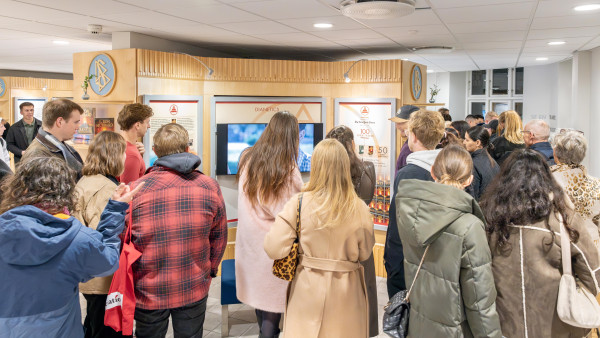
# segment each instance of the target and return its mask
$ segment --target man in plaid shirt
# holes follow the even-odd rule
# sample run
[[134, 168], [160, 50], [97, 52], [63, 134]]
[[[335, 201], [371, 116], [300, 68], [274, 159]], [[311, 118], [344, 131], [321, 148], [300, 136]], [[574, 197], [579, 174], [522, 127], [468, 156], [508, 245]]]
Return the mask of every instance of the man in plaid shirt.
[[196, 170], [200, 163], [200, 157], [187, 152], [189, 139], [187, 131], [180, 125], [172, 123], [160, 127], [153, 138], [153, 149], [159, 158], [133, 186], [142, 181], [146, 182], [132, 202], [132, 241], [137, 249], [142, 253], [141, 257], [133, 266], [136, 302], [135, 316], [137, 337], [164, 337], [167, 332], [169, 316], [171, 316], [175, 337], [201, 337], [206, 307], [206, 302], [211, 280], [216, 274], [227, 243], [227, 220], [224, 201], [218, 184], [215, 180]]

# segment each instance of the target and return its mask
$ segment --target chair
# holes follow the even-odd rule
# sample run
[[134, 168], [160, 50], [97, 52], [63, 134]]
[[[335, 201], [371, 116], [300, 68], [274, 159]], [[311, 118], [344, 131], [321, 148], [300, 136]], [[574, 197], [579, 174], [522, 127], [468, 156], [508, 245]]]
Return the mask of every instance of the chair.
[[237, 299], [236, 292], [235, 261], [235, 259], [230, 259], [228, 260], [223, 260], [221, 264], [221, 294], [222, 316], [222, 321], [221, 336], [225, 337], [229, 335], [229, 324], [228, 320], [229, 316], [228, 305], [237, 304], [242, 303]]

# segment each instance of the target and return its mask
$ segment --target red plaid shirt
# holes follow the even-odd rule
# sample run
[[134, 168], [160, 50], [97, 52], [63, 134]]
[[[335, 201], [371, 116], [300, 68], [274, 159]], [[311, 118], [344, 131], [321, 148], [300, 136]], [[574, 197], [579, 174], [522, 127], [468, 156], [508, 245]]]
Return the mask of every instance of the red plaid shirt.
[[147, 174], [131, 185], [134, 186], [143, 180], [145, 184], [132, 200], [132, 240], [137, 250], [142, 252], [141, 257], [133, 266], [136, 302], [136, 307], [149, 310], [178, 308], [196, 302], [207, 296], [212, 277], [216, 274], [227, 244], [227, 219], [224, 201], [218, 184], [215, 180], [197, 171], [185, 174], [160, 166], [155, 166], [148, 169]]

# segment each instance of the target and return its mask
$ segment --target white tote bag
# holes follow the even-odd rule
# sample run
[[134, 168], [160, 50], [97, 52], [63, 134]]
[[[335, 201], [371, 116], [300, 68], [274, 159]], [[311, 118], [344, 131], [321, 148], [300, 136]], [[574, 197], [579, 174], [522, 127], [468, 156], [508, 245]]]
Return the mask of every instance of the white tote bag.
[[600, 327], [600, 305], [593, 294], [589, 291], [581, 284], [576, 282], [572, 274], [571, 257], [571, 242], [567, 231], [563, 223], [562, 217], [559, 212], [558, 217], [561, 229], [561, 246], [562, 256], [563, 274], [560, 281], [557, 305], [557, 310], [559, 318], [565, 323], [575, 327], [594, 329]]

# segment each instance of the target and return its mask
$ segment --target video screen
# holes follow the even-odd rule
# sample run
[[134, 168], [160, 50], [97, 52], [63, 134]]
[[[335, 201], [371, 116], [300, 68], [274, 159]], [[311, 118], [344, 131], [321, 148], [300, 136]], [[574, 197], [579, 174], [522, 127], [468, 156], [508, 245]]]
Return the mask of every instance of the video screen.
[[[217, 124], [217, 162], [216, 175], [237, 175], [239, 159], [244, 150], [254, 145], [259, 139], [268, 124]], [[310, 162], [315, 145], [323, 138], [322, 124], [318, 123], [316, 124], [299, 124], [299, 146], [298, 165], [301, 172], [306, 172], [310, 171]]]

